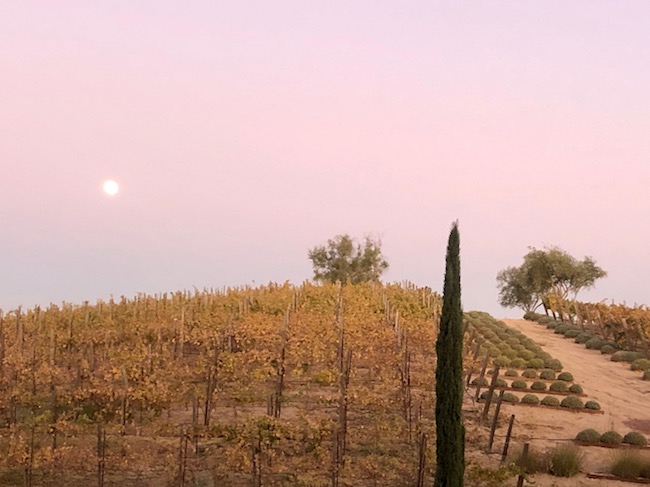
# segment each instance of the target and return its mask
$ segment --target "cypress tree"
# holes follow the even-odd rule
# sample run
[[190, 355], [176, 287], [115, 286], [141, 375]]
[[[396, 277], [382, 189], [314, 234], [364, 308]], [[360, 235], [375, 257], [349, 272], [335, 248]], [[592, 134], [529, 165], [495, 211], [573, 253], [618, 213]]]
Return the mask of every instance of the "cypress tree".
[[436, 459], [437, 463], [434, 487], [462, 487], [465, 467], [464, 452], [465, 431], [462, 418], [462, 397], [463, 393], [462, 372], [463, 323], [461, 301], [460, 266], [458, 222], [454, 222], [450, 233], [447, 249], [442, 308], [439, 331], [436, 344], [437, 361], [436, 378]]

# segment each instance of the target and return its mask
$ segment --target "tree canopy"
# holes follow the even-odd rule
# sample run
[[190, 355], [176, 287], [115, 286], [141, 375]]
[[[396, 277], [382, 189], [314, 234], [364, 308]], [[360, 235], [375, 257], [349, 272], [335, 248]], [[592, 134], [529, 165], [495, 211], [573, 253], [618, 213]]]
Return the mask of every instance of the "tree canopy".
[[338, 236], [328, 240], [326, 245], [316, 246], [308, 251], [308, 256], [312, 263], [315, 280], [334, 282], [339, 281], [344, 284], [349, 282], [353, 284], [370, 281], [378, 280], [381, 275], [389, 266], [381, 251], [381, 241], [365, 237], [363, 244], [355, 242], [348, 234]]
[[587, 257], [580, 261], [558, 247], [548, 247], [542, 250], [531, 247], [528, 253], [523, 257], [524, 261], [520, 267], [508, 267], [500, 271], [497, 276], [497, 284], [499, 291], [499, 301], [502, 306], [513, 308], [518, 306], [526, 311], [533, 311], [546, 301], [550, 295], [554, 295], [561, 299], [575, 299], [580, 290], [592, 287], [597, 279], [604, 277], [608, 274], [597, 265], [593, 258]]

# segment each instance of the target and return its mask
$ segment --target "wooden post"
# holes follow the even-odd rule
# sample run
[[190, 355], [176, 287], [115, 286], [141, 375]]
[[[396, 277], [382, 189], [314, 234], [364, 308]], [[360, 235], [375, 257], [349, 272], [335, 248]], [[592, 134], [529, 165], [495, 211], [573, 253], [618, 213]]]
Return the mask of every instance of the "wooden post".
[[515, 418], [515, 415], [513, 414], [510, 419], [508, 429], [506, 435], [503, 452], [502, 453], [501, 463], [504, 463], [507, 457], [508, 450]]
[[498, 419], [499, 417], [502, 400], [505, 390], [502, 389], [499, 394], [493, 419], [489, 438], [488, 447], [488, 452], [492, 452], [491, 451], [493, 445], [494, 437]]
[[478, 377], [478, 383], [476, 388], [475, 397], [475, 401], [477, 401], [479, 397], [480, 393], [481, 386], [481, 382], [485, 375], [485, 373], [487, 366], [489, 358], [489, 355], [486, 354], [486, 355], [483, 362], [480, 373]]
[[491, 403], [499, 372], [499, 366], [495, 366], [493, 373], [491, 382], [488, 391], [488, 395], [485, 402], [485, 406], [483, 412], [481, 416], [481, 422], [485, 422], [487, 418], [488, 413]]
[[[525, 443], [523, 449], [522, 455], [522, 459], [521, 460], [523, 465], [527, 465], [527, 457], [529, 449], [529, 443]], [[523, 474], [520, 474], [518, 478], [517, 487], [523, 487], [523, 483], [525, 479]]]

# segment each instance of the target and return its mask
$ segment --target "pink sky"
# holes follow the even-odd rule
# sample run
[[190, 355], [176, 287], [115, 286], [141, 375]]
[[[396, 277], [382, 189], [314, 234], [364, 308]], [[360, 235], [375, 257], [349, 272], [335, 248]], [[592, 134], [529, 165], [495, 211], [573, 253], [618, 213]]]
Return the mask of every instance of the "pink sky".
[[[579, 1], [287, 2], [141, 1], [82, 2], [21, 0], [0, 5], [0, 306], [5, 308], [174, 290], [290, 280], [297, 283], [312, 276], [306, 250], [339, 233], [379, 235], [391, 266], [385, 278], [442, 288], [446, 239], [452, 220], [460, 219], [464, 309], [482, 309], [499, 316], [519, 314], [498, 307], [495, 277], [500, 268], [519, 264], [528, 246], [558, 245], [579, 258], [590, 254], [610, 274], [583, 298], [648, 303], [650, 219], [650, 1]], [[111, 200], [101, 193], [102, 180], [111, 177], [121, 184], [122, 192]]]

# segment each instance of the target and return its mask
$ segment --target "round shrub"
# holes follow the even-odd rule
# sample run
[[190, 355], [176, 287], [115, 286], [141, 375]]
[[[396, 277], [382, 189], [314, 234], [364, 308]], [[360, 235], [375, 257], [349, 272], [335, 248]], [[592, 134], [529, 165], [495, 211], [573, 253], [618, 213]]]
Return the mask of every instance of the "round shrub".
[[568, 392], [569, 388], [566, 382], [558, 381], [559, 382], [555, 382], [550, 385], [549, 390], [556, 392]]
[[502, 355], [494, 359], [494, 364], [500, 367], [507, 367], [510, 365], [511, 359], [504, 355]]
[[645, 446], [649, 443], [644, 435], [635, 431], [633, 431], [626, 434], [623, 438], [622, 442], [627, 444], [639, 446]]
[[602, 434], [599, 441], [603, 443], [617, 445], [622, 443], [623, 438], [618, 432], [610, 430]]
[[618, 350], [617, 349], [608, 343], [605, 343], [600, 349], [601, 353], [609, 355], [614, 353]]
[[545, 364], [543, 360], [538, 358], [536, 358], [529, 360], [526, 364], [528, 368], [539, 369], [543, 368]]
[[574, 342], [580, 344], [584, 344], [592, 338], [593, 336], [594, 335], [589, 332], [583, 332], [576, 336]]
[[525, 348], [522, 344], [518, 344], [514, 346], [513, 345], [513, 350], [517, 351], [518, 354], [525, 350], [526, 350], [526, 346]]
[[523, 317], [526, 320], [533, 321], [537, 321], [537, 319], [542, 317], [544, 315], [540, 315], [532, 311], [529, 311], [525, 313]]
[[489, 383], [486, 377], [475, 377], [471, 382], [472, 386], [473, 385], [487, 386]]
[[509, 348], [503, 352], [503, 355], [507, 356], [511, 360], [517, 357], [518, 356], [518, 352], [515, 350], [511, 348]]
[[510, 365], [512, 367], [518, 368], [522, 368], [526, 366], [526, 360], [520, 357], [516, 357], [511, 360]]
[[507, 377], [516, 377], [519, 375], [517, 371], [513, 369], [509, 369], [503, 374]]
[[599, 403], [595, 401], [591, 400], [585, 403], [585, 409], [594, 410], [600, 410], [601, 408]]
[[560, 406], [571, 409], [584, 409], [584, 403], [579, 397], [575, 396], [567, 396], [561, 401]]
[[545, 383], [541, 381], [536, 381], [531, 384], [531, 390], [540, 391], [545, 391], [547, 388], [546, 383]]
[[568, 330], [572, 328], [567, 324], [561, 323], [563, 324], [556, 325], [556, 326], [554, 329], [554, 333], [559, 334], [563, 334]]
[[541, 315], [535, 320], [542, 325], [555, 320], [553, 318], [549, 316]]
[[638, 359], [643, 358], [643, 352], [623, 351], [618, 351], [613, 353], [611, 357], [611, 361], [618, 362], [627, 362], [631, 363]]
[[549, 329], [554, 330], [560, 323], [556, 321], [550, 321], [544, 325], [547, 327], [545, 328]]
[[599, 442], [601, 435], [597, 430], [589, 428], [591, 429], [586, 429], [579, 432], [576, 436], [576, 440], [586, 442]]
[[574, 394], [582, 394], [583, 392], [583, 388], [578, 384], [572, 384], [569, 388], [569, 392], [573, 393]]
[[605, 341], [598, 337], [591, 337], [586, 343], [585, 341], [585, 345], [587, 349], [596, 350], [600, 350], [600, 349], [605, 343]]
[[525, 378], [537, 378], [537, 372], [533, 369], [527, 369], [523, 371], [521, 375]]
[[578, 337], [577, 336], [581, 334], [581, 330], [573, 328], [572, 329], [566, 330], [563, 335], [564, 335], [565, 338], [570, 338], [574, 339]]
[[519, 402], [519, 398], [515, 395], [511, 393], [506, 392], [502, 397], [502, 401], [504, 402], [513, 403], [517, 403]]
[[541, 404], [543, 405], [550, 406], [559, 406], [560, 402], [556, 397], [552, 396], [546, 396], [541, 400]]
[[502, 387], [507, 387], [507, 383], [504, 379], [498, 378], [497, 379], [495, 383], [495, 387], [501, 388]]
[[489, 394], [489, 390], [485, 390], [480, 394], [479, 399], [483, 400], [487, 400], [487, 398]]
[[520, 344], [519, 340], [516, 338], [513, 337], [508, 339], [507, 338], [506, 342], [509, 346], [514, 348], [515, 346]]
[[650, 369], [646, 369], [643, 374], [642, 379], [645, 380], [650, 380]]
[[552, 355], [547, 352], [545, 352], [540, 348], [536, 353], [536, 357], [541, 359], [545, 361], [550, 360], [553, 358]]
[[568, 382], [573, 382], [574, 379], [571, 373], [567, 372], [563, 372], [558, 375], [558, 380]]
[[539, 398], [536, 395], [532, 394], [527, 394], [522, 397], [521, 402], [521, 403], [528, 404], [538, 405], [540, 402]]
[[539, 378], [540, 376], [540, 379], [549, 380], [555, 380], [556, 376], [556, 372], [551, 369], [545, 369], [540, 372]]
[[536, 357], [536, 353], [530, 350], [525, 349], [520, 352], [519, 353], [519, 357], [527, 361], [532, 359]]
[[645, 358], [641, 358], [634, 361], [632, 363], [630, 368], [634, 371], [641, 370], [645, 370], [650, 369], [650, 360]]
[[557, 372], [562, 370], [562, 364], [559, 360], [551, 358], [552, 359], [546, 359], [544, 360], [546, 369], [547, 368], [549, 368]]
[[514, 380], [511, 384], [511, 388], [516, 389], [525, 389], [527, 388], [527, 384], [525, 380], [519, 379], [518, 380]]

